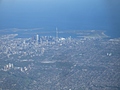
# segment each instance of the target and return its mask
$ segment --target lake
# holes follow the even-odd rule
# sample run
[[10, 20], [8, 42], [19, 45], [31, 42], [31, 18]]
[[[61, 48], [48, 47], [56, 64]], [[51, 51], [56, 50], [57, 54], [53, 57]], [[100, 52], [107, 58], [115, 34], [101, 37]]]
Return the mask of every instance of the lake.
[[120, 5], [119, 7], [120, 1], [116, 0], [0, 0], [0, 30], [14, 28], [24, 29], [43, 28], [39, 30], [39, 32], [44, 31], [55, 31], [56, 26], [60, 31], [66, 31], [71, 30], [69, 31], [78, 30], [105, 30], [107, 34], [108, 35], [112, 37], [120, 37], [120, 11], [119, 13]]

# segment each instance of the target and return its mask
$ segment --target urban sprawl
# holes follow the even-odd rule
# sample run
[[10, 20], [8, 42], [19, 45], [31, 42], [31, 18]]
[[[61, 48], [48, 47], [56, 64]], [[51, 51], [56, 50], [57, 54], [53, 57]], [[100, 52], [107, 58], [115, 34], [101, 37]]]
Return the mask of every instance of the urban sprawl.
[[82, 32], [84, 31], [78, 32], [77, 33], [78, 37], [76, 38], [70, 37], [72, 36], [66, 37], [59, 37], [58, 32], [57, 32], [55, 37], [53, 36], [42, 36], [38, 34], [31, 38], [17, 38], [18, 34], [13, 34], [1, 35], [0, 38], [0, 90], [120, 90], [120, 38], [116, 38], [112, 39], [108, 37], [102, 32], [98, 31], [95, 31], [91, 30], [93, 31]]

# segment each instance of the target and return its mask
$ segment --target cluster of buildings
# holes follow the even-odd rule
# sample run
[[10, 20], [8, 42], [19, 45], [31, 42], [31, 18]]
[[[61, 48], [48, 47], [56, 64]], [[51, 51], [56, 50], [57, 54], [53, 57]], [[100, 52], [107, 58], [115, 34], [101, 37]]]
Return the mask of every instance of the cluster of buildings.
[[10, 63], [6, 65], [5, 65], [3, 69], [3, 71], [7, 71], [14, 68], [14, 65]]

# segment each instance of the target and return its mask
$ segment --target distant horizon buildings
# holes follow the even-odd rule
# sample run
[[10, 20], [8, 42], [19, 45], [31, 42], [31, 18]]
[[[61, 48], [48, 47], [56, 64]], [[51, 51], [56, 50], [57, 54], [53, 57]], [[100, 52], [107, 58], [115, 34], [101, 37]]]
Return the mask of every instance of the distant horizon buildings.
[[39, 35], [37, 33], [36, 38], [36, 43], [40, 42], [39, 41]]

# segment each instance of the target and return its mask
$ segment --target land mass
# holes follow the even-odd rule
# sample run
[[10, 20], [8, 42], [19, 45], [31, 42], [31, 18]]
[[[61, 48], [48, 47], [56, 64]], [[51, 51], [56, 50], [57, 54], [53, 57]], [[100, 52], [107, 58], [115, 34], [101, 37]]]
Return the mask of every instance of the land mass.
[[[0, 38], [0, 90], [119, 90], [120, 88], [120, 38], [111, 39], [106, 35], [105, 35], [103, 31], [89, 30], [85, 31], [63, 32], [59, 32], [59, 35], [53, 36], [48, 36], [46, 35], [42, 36], [42, 34], [38, 33], [35, 36], [27, 38], [28, 37], [22, 38], [20, 37], [19, 33], [15, 32], [15, 33], [1, 35]], [[67, 35], [69, 37], [67, 37], [63, 35]]]

